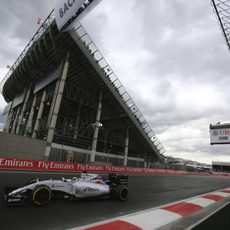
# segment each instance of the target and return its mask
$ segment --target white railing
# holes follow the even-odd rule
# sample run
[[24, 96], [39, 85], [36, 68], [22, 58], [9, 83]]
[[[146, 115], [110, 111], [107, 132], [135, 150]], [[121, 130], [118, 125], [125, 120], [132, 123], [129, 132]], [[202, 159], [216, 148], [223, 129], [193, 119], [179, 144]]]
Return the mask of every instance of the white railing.
[[75, 31], [81, 41], [88, 50], [90, 54], [94, 58], [96, 63], [99, 65], [100, 69], [104, 72], [104, 76], [108, 79], [109, 79], [111, 84], [115, 89], [132, 114], [138, 122], [139, 126], [141, 127], [145, 134], [154, 146], [158, 153], [158, 154], [162, 155], [165, 151], [164, 147], [162, 145], [141, 112], [121, 83], [115, 74], [112, 69], [90, 37], [82, 25], [80, 25]]

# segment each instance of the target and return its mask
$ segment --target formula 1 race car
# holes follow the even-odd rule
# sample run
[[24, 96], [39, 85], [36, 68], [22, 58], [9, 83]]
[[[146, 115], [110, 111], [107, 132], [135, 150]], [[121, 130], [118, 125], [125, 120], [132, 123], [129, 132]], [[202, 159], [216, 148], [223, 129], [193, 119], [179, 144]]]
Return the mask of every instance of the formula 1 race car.
[[31, 201], [34, 205], [43, 206], [49, 203], [52, 198], [62, 198], [72, 200], [87, 198], [92, 198], [107, 197], [116, 198], [124, 202], [127, 198], [128, 192], [128, 176], [120, 174], [109, 174], [107, 178], [102, 177], [97, 174], [82, 173], [79, 178], [75, 177], [71, 179], [67, 179], [63, 178], [60, 180], [52, 180], [54, 179], [40, 181], [39, 179], [32, 181], [26, 185], [15, 188], [16, 187], [6, 187], [4, 195], [4, 203], [6, 206], [11, 205], [24, 205]]

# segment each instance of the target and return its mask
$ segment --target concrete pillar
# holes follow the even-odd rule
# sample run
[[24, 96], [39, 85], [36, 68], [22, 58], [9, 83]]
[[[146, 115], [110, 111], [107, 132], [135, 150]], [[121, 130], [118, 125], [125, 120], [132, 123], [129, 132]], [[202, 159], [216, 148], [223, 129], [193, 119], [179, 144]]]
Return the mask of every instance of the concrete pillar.
[[145, 151], [144, 156], [144, 168], [147, 168], [148, 164], [147, 166], [147, 155]]
[[38, 113], [36, 119], [35, 126], [34, 124], [34, 129], [32, 134], [32, 138], [36, 138], [37, 137], [37, 133], [39, 130], [39, 128], [43, 112], [44, 108], [44, 106], [46, 98], [46, 90], [44, 90], [43, 93], [39, 108]]
[[10, 126], [12, 119], [13, 114], [13, 110], [12, 106], [13, 104], [13, 100], [11, 103], [10, 109], [8, 113], [6, 123], [5, 121], [4, 132], [10, 133], [9, 132]]
[[92, 148], [91, 147], [92, 152], [90, 157], [90, 161], [92, 162], [95, 161], [95, 153], [96, 151], [98, 138], [99, 128], [101, 114], [102, 104], [102, 94], [100, 91], [99, 98], [97, 112], [95, 125], [93, 137]]
[[81, 104], [79, 104], [77, 114], [76, 124], [74, 132], [74, 139], [77, 139], [78, 130], [80, 118], [81, 108]]
[[127, 128], [126, 131], [125, 141], [124, 150], [124, 158], [123, 165], [126, 166], [127, 166], [128, 151], [129, 143], [129, 128]]
[[24, 115], [24, 114], [26, 107], [29, 97], [31, 89], [30, 87], [27, 91], [24, 101], [22, 108], [21, 113], [19, 117], [19, 121], [17, 127], [16, 132], [17, 136], [19, 134], [23, 119]]
[[58, 89], [59, 87], [59, 80], [57, 80], [56, 83], [55, 88], [54, 90], [51, 104], [48, 117], [47, 122], [47, 127], [48, 129], [52, 118], [54, 107], [56, 101]]
[[37, 98], [37, 94], [35, 94], [34, 97], [32, 104], [32, 105], [28, 118], [26, 126], [26, 128], [24, 136], [28, 136], [27, 135], [29, 132], [31, 136], [32, 131], [33, 133], [32, 127], [33, 129], [32, 125], [32, 121], [35, 109], [36, 102]]
[[6, 120], [4, 128], [4, 132], [5, 132], [9, 133], [10, 123], [11, 125], [12, 113], [13, 115], [12, 111], [10, 111], [7, 116], [7, 120]]
[[13, 125], [11, 130], [11, 134], [14, 134], [15, 132], [16, 127], [18, 119], [18, 117], [20, 113], [20, 104], [16, 109], [16, 113], [14, 118]]
[[51, 117], [50, 124], [48, 130], [47, 140], [47, 144], [44, 158], [47, 159], [49, 158], [51, 147], [51, 143], [52, 143], [56, 125], [57, 121], [57, 119], [60, 107], [63, 94], [64, 90], [64, 88], [68, 72], [69, 66], [69, 60], [70, 54], [68, 51], [66, 58], [63, 68], [62, 74], [60, 79], [55, 102], [54, 101], [54, 106], [53, 111]]
[[151, 164], [151, 157], [149, 156], [148, 158], [148, 162], [147, 167], [150, 168]]

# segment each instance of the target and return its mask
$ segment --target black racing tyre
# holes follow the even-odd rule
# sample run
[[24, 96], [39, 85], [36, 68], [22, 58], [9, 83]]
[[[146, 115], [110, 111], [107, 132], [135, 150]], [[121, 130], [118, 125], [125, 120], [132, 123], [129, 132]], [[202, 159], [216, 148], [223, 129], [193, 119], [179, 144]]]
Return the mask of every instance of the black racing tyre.
[[44, 185], [38, 185], [40, 186], [36, 186], [32, 192], [32, 200], [33, 204], [37, 205], [38, 206], [43, 206], [47, 204], [48, 204], [51, 199], [52, 195], [52, 191], [51, 190], [48, 186]]
[[114, 189], [113, 193], [113, 197], [114, 197], [122, 201], [125, 201], [127, 198], [128, 192], [128, 188], [125, 186], [119, 185]]

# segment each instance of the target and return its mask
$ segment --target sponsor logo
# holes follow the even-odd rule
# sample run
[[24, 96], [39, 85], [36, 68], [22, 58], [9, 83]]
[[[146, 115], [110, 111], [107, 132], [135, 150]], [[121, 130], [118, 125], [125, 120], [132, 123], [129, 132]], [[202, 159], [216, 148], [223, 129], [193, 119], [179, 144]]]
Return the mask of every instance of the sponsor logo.
[[212, 134], [213, 136], [224, 135], [222, 136], [226, 135], [230, 135], [230, 130], [228, 129], [219, 129], [221, 130], [216, 130], [212, 131]]
[[66, 187], [64, 185], [54, 184], [52, 184], [52, 188], [57, 187], [55, 188], [59, 188]]
[[228, 136], [222, 136], [217, 139], [221, 140], [228, 140]]
[[72, 170], [74, 169], [74, 165], [73, 164], [61, 163], [50, 162], [44, 161], [39, 161], [38, 164], [38, 168], [46, 169], [47, 170], [51, 169], [62, 170]]
[[79, 1], [75, 0], [66, 0], [68, 1], [64, 2], [63, 6], [60, 8], [59, 9], [59, 15], [61, 19], [70, 9], [74, 4], [75, 6], [75, 2], [77, 6], [84, 2], [85, 1], [80, 0], [82, 1], [77, 0]]
[[34, 166], [33, 163], [33, 162], [25, 160], [15, 159], [10, 159], [0, 158], [0, 166], [16, 167], [21, 167], [30, 168]]
[[11, 202], [17, 202], [22, 200], [19, 198], [11, 198], [9, 199], [8, 200], [9, 204]]
[[212, 133], [212, 135], [217, 136], [218, 136], [218, 131], [214, 130]]
[[101, 191], [97, 188], [93, 188], [87, 187], [82, 190], [85, 192], [94, 192]]

